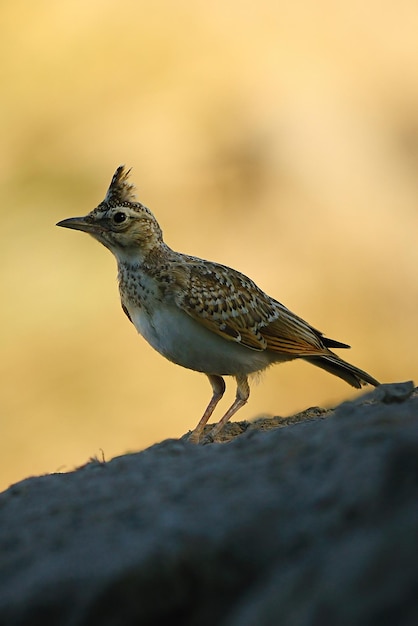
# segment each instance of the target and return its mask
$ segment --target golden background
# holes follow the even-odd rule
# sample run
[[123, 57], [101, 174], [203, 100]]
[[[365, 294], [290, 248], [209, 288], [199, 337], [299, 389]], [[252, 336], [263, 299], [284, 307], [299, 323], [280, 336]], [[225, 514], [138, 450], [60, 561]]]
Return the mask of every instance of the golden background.
[[[164, 230], [167, 243], [175, 249], [230, 265], [252, 277], [262, 288], [331, 337], [352, 344], [352, 350], [341, 355], [386, 383], [417, 377], [418, 311], [418, 4], [410, 3], [300, 1], [220, 2], [81, 0], [12, 1], [0, 4], [1, 86], [1, 242], [0, 487], [37, 473], [69, 470], [95, 456], [107, 458], [141, 448], [167, 437], [177, 437], [195, 426], [212, 393], [205, 377], [170, 364], [148, 347], [123, 315], [118, 298], [115, 261], [109, 252], [84, 234], [55, 228], [57, 220], [86, 213], [102, 200], [115, 168], [122, 163], [132, 166], [139, 199], [154, 211]], [[266, 371], [238, 418], [247, 419], [263, 414], [290, 414], [312, 405], [329, 406], [355, 396], [356, 392], [339, 380], [301, 361]], [[230, 383], [228, 394], [214, 416], [218, 419], [234, 397], [235, 385]]]

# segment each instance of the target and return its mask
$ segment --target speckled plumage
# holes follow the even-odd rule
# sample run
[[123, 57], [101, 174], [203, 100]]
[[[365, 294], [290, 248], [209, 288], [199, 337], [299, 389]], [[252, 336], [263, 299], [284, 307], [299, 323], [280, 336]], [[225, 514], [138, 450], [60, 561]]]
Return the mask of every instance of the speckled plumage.
[[190, 437], [192, 441], [198, 442], [204, 427], [225, 390], [224, 375], [233, 375], [237, 382], [237, 399], [210, 433], [211, 441], [231, 416], [245, 404], [249, 396], [248, 375], [262, 370], [274, 363], [302, 358], [338, 376], [356, 388], [368, 383], [374, 385], [380, 384], [367, 373], [340, 359], [330, 348], [349, 348], [344, 344], [327, 338], [280, 303], [266, 294], [250, 279], [241, 273], [228, 267], [173, 251], [164, 243], [161, 229], [151, 211], [135, 200], [134, 188], [128, 179], [129, 171], [122, 166], [116, 170], [104, 201], [85, 217], [62, 220], [58, 225], [87, 232], [112, 251], [118, 261], [118, 281], [123, 310], [144, 338], [165, 357], [180, 365], [207, 374], [213, 389], [213, 396], [202, 418]]

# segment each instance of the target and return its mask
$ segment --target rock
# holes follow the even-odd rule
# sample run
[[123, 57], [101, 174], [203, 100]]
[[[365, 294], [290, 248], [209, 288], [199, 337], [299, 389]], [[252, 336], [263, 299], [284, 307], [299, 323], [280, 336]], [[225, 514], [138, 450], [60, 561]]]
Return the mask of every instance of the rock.
[[367, 626], [400, 626], [418, 624], [418, 394], [410, 383], [383, 386], [358, 401], [345, 403], [330, 413], [316, 408], [287, 421], [284, 427], [267, 429], [266, 420], [229, 426], [243, 433], [224, 444], [196, 446], [182, 440], [168, 440], [139, 453], [122, 456], [106, 463], [96, 460], [74, 472], [30, 478], [15, 485], [0, 495], [0, 624], [26, 626], [40, 623], [66, 626], [184, 624], [190, 626]]

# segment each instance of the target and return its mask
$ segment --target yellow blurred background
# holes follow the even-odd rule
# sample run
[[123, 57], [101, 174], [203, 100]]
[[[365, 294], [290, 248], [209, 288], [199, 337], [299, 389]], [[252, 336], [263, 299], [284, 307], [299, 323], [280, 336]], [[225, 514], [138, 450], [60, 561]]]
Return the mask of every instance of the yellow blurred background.
[[[212, 394], [206, 377], [170, 364], [145, 344], [121, 312], [116, 281], [116, 264], [110, 253], [86, 235], [55, 228], [57, 220], [86, 213], [102, 200], [115, 168], [122, 163], [132, 166], [139, 199], [155, 212], [171, 248], [229, 265], [251, 276], [263, 289], [331, 337], [351, 344], [353, 349], [340, 355], [385, 382], [417, 378], [418, 313], [418, 4], [410, 2], [384, 3], [374, 0], [342, 2], [279, 1], [241, 2], [90, 0], [7, 1], [0, 4], [1, 93], [0, 106], [1, 263], [0, 488], [33, 474], [70, 470], [94, 456], [109, 458], [183, 433], [195, 426]], [[266, 371], [237, 420], [267, 414], [288, 415], [313, 405], [331, 406], [357, 393], [343, 382], [301, 361]], [[233, 381], [214, 418], [219, 418], [234, 397]]]

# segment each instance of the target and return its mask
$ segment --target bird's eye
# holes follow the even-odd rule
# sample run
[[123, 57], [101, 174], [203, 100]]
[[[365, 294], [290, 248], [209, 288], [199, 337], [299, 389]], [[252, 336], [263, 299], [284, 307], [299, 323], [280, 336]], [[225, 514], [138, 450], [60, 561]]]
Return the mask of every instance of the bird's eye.
[[123, 212], [116, 212], [113, 217], [113, 221], [117, 224], [120, 224], [124, 222], [127, 218], [126, 214]]

